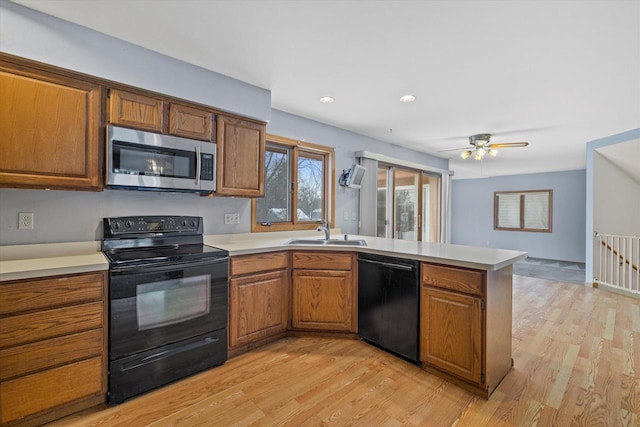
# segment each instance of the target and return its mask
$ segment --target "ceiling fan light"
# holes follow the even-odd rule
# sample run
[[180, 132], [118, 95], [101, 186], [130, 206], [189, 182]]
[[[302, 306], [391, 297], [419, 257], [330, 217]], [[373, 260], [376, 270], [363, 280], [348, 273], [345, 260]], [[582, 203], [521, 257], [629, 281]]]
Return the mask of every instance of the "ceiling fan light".
[[481, 153], [476, 153], [475, 157], [473, 158], [476, 160], [482, 160], [483, 156], [481, 155], [479, 154]]
[[482, 158], [486, 153], [486, 152], [484, 148], [483, 147], [479, 147], [478, 149], [477, 147], [477, 154], [481, 156]]
[[470, 150], [468, 150], [461, 153], [461, 155], [462, 159], [466, 159], [470, 157], [472, 155], [472, 151]]
[[489, 153], [492, 157], [496, 157], [498, 153], [498, 150], [494, 149], [489, 149]]

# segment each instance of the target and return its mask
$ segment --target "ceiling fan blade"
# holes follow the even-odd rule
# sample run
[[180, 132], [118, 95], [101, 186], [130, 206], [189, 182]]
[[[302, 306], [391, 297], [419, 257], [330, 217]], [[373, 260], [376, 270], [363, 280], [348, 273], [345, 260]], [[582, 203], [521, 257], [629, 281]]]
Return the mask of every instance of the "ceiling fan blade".
[[445, 150], [441, 150], [437, 152], [448, 152], [452, 151], [467, 150], [472, 150], [475, 148], [472, 146], [466, 146], [468, 147], [458, 148], [451, 149]]
[[529, 143], [527, 142], [516, 142], [512, 143], [493, 143], [486, 146], [491, 149], [508, 148], [525, 147], [529, 145]]

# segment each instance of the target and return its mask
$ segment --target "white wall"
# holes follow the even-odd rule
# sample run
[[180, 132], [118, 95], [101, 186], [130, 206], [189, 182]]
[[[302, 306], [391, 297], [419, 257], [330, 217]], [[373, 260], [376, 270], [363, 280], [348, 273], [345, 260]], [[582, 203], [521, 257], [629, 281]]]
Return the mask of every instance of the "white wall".
[[[586, 150], [586, 214], [585, 243], [585, 273], [588, 283], [593, 278], [594, 262], [594, 245], [595, 217], [596, 204], [595, 195], [595, 188], [597, 180], [595, 166], [597, 150], [605, 147], [640, 139], [640, 128], [636, 128], [625, 132], [588, 142]], [[638, 221], [638, 217], [637, 212], [628, 212], [633, 221]]]
[[593, 224], [594, 230], [601, 234], [615, 234], [627, 236], [640, 236], [640, 184], [602, 155], [596, 151], [594, 155], [594, 179], [593, 198], [594, 202], [593, 217]]

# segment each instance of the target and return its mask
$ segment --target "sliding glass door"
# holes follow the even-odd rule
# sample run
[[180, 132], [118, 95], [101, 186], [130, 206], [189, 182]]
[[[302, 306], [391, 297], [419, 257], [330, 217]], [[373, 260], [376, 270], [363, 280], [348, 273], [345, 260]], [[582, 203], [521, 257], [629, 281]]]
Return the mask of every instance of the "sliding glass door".
[[419, 235], [418, 230], [417, 211], [419, 195], [418, 189], [419, 181], [419, 176], [418, 172], [398, 168], [394, 168], [393, 174], [394, 194], [394, 210], [393, 214], [394, 222], [394, 238], [405, 240], [418, 240]]
[[391, 206], [392, 197], [389, 194], [389, 189], [392, 185], [391, 174], [391, 169], [388, 167], [382, 166], [377, 169], [377, 182], [376, 231], [376, 237], [391, 238], [394, 236], [393, 235], [389, 220], [392, 211]]
[[416, 241], [438, 242], [440, 237], [440, 198], [441, 176], [399, 167], [380, 165], [377, 171], [377, 237], [384, 237]]
[[430, 242], [438, 242], [440, 238], [440, 201], [441, 177], [438, 175], [423, 173], [421, 175], [422, 194], [421, 192], [421, 204], [422, 208], [421, 213], [421, 241]]

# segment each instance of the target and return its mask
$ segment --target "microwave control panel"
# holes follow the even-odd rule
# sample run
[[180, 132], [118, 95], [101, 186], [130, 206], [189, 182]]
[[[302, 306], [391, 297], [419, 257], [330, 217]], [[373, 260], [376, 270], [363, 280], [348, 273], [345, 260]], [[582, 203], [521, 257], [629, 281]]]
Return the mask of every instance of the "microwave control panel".
[[214, 158], [213, 154], [207, 153], [201, 153], [201, 166], [200, 179], [206, 181], [214, 181]]

